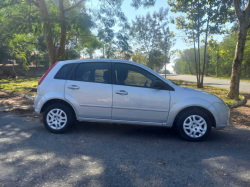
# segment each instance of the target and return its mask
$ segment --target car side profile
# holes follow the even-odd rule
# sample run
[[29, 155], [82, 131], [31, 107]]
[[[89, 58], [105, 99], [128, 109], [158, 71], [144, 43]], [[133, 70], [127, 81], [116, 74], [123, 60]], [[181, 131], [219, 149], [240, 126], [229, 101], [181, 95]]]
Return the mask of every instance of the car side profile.
[[201, 141], [209, 135], [212, 127], [219, 129], [226, 127], [229, 121], [229, 109], [221, 99], [211, 94], [198, 90], [179, 86], [174, 84], [144, 65], [130, 61], [115, 59], [82, 59], [80, 60], [61, 61], [56, 63], [43, 75], [38, 84], [37, 95], [34, 102], [35, 112], [38, 114], [43, 113], [43, 122], [45, 126], [50, 132], [57, 133], [64, 133], [72, 126], [75, 120], [82, 121], [110, 123], [117, 123], [174, 127], [178, 132], [182, 138], [191, 141]]

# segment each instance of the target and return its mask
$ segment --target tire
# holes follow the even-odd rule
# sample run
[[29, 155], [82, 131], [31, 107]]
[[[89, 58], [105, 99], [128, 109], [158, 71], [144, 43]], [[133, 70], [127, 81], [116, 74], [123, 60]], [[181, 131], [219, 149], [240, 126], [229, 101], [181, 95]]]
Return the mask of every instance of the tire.
[[74, 111], [70, 108], [69, 107], [59, 103], [60, 104], [53, 104], [47, 108], [43, 114], [43, 123], [46, 129], [51, 132], [59, 134], [64, 133], [68, 130], [70, 129], [70, 128], [74, 123], [75, 122]]
[[208, 137], [209, 133], [210, 135], [212, 125], [210, 120], [207, 114], [201, 111], [196, 110], [192, 110], [190, 111], [184, 112], [178, 117], [176, 127], [179, 134], [182, 138], [188, 141], [195, 141], [193, 142], [201, 141]]

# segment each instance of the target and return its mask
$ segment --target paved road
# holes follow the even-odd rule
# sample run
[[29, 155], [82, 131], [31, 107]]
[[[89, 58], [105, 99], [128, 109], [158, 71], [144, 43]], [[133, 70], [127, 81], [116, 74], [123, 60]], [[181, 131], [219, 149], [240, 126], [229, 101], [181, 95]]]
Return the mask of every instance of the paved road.
[[15, 114], [11, 112], [0, 112], [0, 186], [92, 186], [96, 187], [101, 186], [170, 186], [224, 186], [228, 187], [243, 186], [250, 186], [250, 129], [242, 129], [237, 126], [231, 125], [224, 130], [212, 130], [210, 138], [206, 141], [197, 143], [182, 141], [173, 130], [165, 128], [109, 124], [87, 123], [81, 123], [77, 124], [66, 134], [61, 135], [49, 133], [43, 126], [39, 119], [34, 116], [23, 116]]
[[[204, 77], [204, 83], [205, 85], [209, 85], [224, 88], [229, 89], [230, 87], [230, 80], [226, 79], [220, 79], [208, 77]], [[196, 76], [190, 75], [167, 75], [167, 78], [171, 79], [175, 79], [187, 81], [192, 82], [196, 82]], [[240, 85], [240, 91], [250, 93], [250, 82], [241, 82]]]

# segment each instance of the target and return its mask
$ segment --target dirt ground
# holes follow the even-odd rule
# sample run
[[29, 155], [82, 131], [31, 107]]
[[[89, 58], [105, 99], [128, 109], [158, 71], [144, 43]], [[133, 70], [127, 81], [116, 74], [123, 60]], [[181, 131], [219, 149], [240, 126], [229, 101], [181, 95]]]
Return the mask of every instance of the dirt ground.
[[247, 97], [247, 102], [245, 106], [242, 106], [237, 108], [231, 109], [230, 113], [231, 119], [230, 117], [230, 122], [235, 123], [242, 128], [246, 128], [250, 129], [250, 94], [245, 95], [246, 99]]
[[29, 100], [25, 98], [20, 97], [13, 94], [10, 94], [3, 92], [0, 91], [0, 112], [4, 112], [13, 111], [22, 114], [22, 113], [33, 114], [34, 112], [33, 105], [34, 105], [33, 101]]

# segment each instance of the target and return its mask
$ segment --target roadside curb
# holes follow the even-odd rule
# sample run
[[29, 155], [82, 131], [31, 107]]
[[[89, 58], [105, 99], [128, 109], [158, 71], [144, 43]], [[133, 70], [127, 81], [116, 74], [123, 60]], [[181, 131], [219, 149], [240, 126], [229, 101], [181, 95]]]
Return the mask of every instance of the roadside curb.
[[230, 109], [245, 105], [247, 102], [246, 98], [247, 97], [243, 96], [243, 99], [236, 102], [232, 104], [229, 104], [228, 106]]
[[18, 94], [7, 90], [1, 89], [0, 90], [0, 91], [10, 94], [11, 94], [21, 97], [34, 101], [34, 97], [30, 95], [26, 94]]

